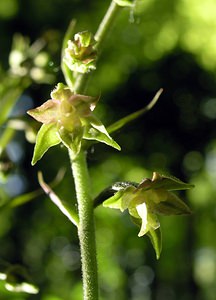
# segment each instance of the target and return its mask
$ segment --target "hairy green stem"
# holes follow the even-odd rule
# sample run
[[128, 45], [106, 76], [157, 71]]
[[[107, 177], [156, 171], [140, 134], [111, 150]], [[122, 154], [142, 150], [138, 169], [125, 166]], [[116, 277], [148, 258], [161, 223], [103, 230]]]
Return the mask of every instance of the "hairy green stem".
[[[91, 198], [89, 178], [85, 152], [82, 149], [81, 152], [74, 158], [72, 151], [69, 151], [71, 161], [71, 165], [74, 178], [78, 207], [79, 220], [78, 233], [80, 243], [81, 257], [82, 268], [84, 300], [98, 300], [98, 278], [97, 269], [96, 246], [95, 236], [94, 217], [94, 210], [93, 199]], [[99, 49], [109, 31], [112, 24], [120, 8], [114, 1], [112, 1], [95, 35], [97, 43], [96, 47]], [[80, 74], [76, 79], [75, 86], [74, 88], [76, 93], [84, 93], [89, 76], [89, 72], [88, 74]]]
[[71, 160], [72, 171], [73, 173], [77, 198], [79, 219], [78, 232], [79, 239], [80, 243], [81, 257], [82, 268], [83, 284], [84, 300], [98, 300], [98, 282], [97, 267], [96, 250], [95, 233], [93, 208], [93, 201], [91, 197], [90, 188], [89, 177], [86, 160], [86, 153], [82, 151], [73, 159], [73, 153], [70, 151], [69, 153]]

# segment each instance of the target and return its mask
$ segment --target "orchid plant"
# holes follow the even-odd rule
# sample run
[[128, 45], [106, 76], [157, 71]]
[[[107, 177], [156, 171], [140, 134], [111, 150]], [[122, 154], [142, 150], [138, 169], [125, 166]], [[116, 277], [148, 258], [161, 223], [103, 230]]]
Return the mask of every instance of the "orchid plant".
[[162, 89], [158, 91], [148, 106], [123, 118], [106, 128], [94, 113], [94, 109], [99, 103], [99, 96], [86, 95], [86, 83], [91, 74], [97, 70], [97, 63], [103, 41], [110, 29], [110, 25], [114, 22], [115, 17], [120, 13], [123, 7], [129, 7], [133, 9], [136, 1], [122, 0], [113, 0], [110, 5], [95, 35], [88, 31], [74, 33], [75, 22], [72, 21], [63, 41], [61, 66], [66, 83], [58, 83], [51, 93], [51, 98], [38, 107], [28, 111], [29, 115], [42, 124], [37, 134], [32, 162], [33, 166], [45, 155], [49, 148], [61, 144], [68, 149], [69, 157], [69, 162], [71, 166], [76, 190], [77, 206], [73, 207], [59, 198], [50, 187], [45, 183], [41, 174], [39, 174], [39, 183], [44, 191], [77, 228], [80, 245], [82, 267], [83, 295], [83, 300], [98, 300], [98, 281], [94, 217], [94, 209], [101, 204], [105, 207], [118, 209], [122, 212], [127, 210], [134, 224], [139, 227], [138, 238], [147, 235], [150, 239], [158, 259], [162, 248], [161, 230], [158, 215], [186, 215], [191, 213], [190, 208], [172, 191], [189, 189], [193, 186], [173, 177], [153, 172], [152, 180], [145, 177], [141, 183], [127, 182], [117, 182], [103, 190], [94, 200], [92, 195], [86, 159], [89, 147], [94, 143], [102, 142], [120, 151], [120, 145], [110, 136], [113, 132], [139, 117], [152, 108], [160, 96]]

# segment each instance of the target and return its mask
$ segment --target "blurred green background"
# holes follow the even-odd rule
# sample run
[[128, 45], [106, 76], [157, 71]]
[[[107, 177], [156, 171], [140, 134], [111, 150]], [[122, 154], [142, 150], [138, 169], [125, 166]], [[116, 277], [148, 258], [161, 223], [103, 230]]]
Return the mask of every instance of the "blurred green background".
[[[101, 144], [91, 148], [88, 157], [92, 186], [92, 192], [94, 196], [113, 182], [127, 180], [139, 182], [146, 177], [151, 177], [152, 171], [166, 172], [196, 185], [194, 189], [181, 195], [195, 213], [189, 217], [160, 217], [163, 236], [163, 248], [161, 258], [157, 261], [148, 238], [137, 238], [138, 229], [132, 224], [128, 215], [99, 206], [96, 210], [97, 239], [101, 300], [215, 300], [216, 290], [216, 184], [216, 4], [215, 0], [161, 0], [137, 0], [135, 10], [123, 9], [106, 42], [98, 64], [98, 68], [89, 84], [89, 94], [102, 94], [96, 113], [107, 126], [122, 117], [145, 106], [153, 97], [157, 90], [162, 87], [164, 91], [157, 105], [148, 113], [113, 136], [123, 149], [120, 153]], [[81, 300], [80, 259], [78, 240], [76, 230], [43, 193], [32, 201], [12, 209], [7, 208], [0, 211], [0, 261], [26, 266], [34, 283], [41, 289], [38, 295], [8, 292], [0, 280], [0, 300]], [[62, 39], [71, 19], [77, 19], [76, 31], [89, 30], [94, 33], [110, 1], [52, 0], [0, 0], [0, 44], [1, 86], [6, 71], [9, 67], [8, 60], [14, 34], [19, 33], [28, 37], [32, 43], [39, 38], [46, 42], [46, 50], [49, 56], [46, 72], [56, 76], [42, 78], [50, 83], [42, 83], [38, 80], [33, 81], [19, 98], [11, 115], [24, 117], [27, 109], [37, 106], [47, 100], [55, 84], [63, 79], [60, 67], [60, 56]], [[18, 131], [3, 153], [10, 167], [6, 175], [2, 166], [0, 184], [0, 203], [2, 207], [20, 195], [39, 189], [36, 173], [42, 169], [46, 182], [51, 181], [62, 167], [66, 170], [65, 177], [54, 190], [63, 200], [75, 201], [73, 181], [65, 150], [60, 147], [53, 147], [34, 168], [30, 164], [34, 145], [27, 142], [23, 131]], [[0, 134], [6, 126], [2, 124]]]

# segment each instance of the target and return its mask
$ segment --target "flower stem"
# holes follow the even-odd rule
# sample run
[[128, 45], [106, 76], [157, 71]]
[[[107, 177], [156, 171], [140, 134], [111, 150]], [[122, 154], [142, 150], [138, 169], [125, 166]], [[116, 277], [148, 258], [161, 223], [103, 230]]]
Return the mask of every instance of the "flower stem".
[[[80, 243], [81, 257], [82, 268], [84, 300], [98, 300], [98, 278], [97, 269], [96, 246], [95, 236], [94, 215], [93, 199], [91, 198], [89, 178], [85, 152], [82, 149], [79, 154], [74, 158], [73, 152], [69, 151], [71, 163], [72, 171], [74, 178], [77, 199], [79, 219], [78, 234]], [[95, 35], [95, 38], [97, 42], [96, 46], [98, 50], [109, 31], [112, 24], [120, 8], [113, 0], [111, 3]], [[84, 93], [89, 76], [89, 74], [81, 74], [76, 78], [75, 87], [75, 93]]]
[[90, 191], [89, 177], [86, 160], [86, 152], [82, 151], [73, 159], [73, 154], [71, 151], [69, 152], [74, 179], [77, 198], [79, 219], [78, 232], [79, 239], [80, 243], [81, 256], [82, 268], [83, 284], [84, 300], [98, 300], [98, 278], [97, 271], [96, 248], [95, 235], [94, 218], [93, 211], [94, 209]]
[[[99, 50], [105, 38], [108, 34], [111, 28], [118, 13], [121, 9], [122, 8], [118, 5], [117, 5], [115, 1], [111, 1], [110, 5], [100, 24], [96, 33], [94, 37], [97, 42], [96, 47]], [[76, 93], [82, 93], [84, 89], [85, 91], [86, 84], [88, 80], [91, 73], [86, 73], [88, 74], [80, 74], [77, 78], [77, 79], [75, 83], [75, 88]]]
[[104, 40], [111, 28], [118, 13], [121, 9], [122, 8], [118, 5], [117, 5], [115, 1], [111, 1], [110, 5], [103, 19], [100, 24], [96, 33], [94, 37], [97, 42], [97, 46], [96, 44], [97, 49], [99, 49]]

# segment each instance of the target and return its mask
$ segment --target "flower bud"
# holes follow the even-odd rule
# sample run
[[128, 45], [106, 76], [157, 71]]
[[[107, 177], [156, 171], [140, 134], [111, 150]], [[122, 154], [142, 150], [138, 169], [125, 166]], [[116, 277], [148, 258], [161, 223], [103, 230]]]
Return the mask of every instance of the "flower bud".
[[63, 59], [65, 63], [69, 68], [70, 70], [75, 71], [81, 73], [87, 73], [91, 71], [92, 70], [96, 69], [95, 62], [96, 62], [97, 54], [96, 50], [94, 48], [95, 43], [96, 45], [96, 41], [94, 39], [92, 34], [88, 31], [84, 31], [74, 35], [74, 38], [72, 42], [72, 40], [68, 40], [68, 46], [65, 50], [65, 54]]

